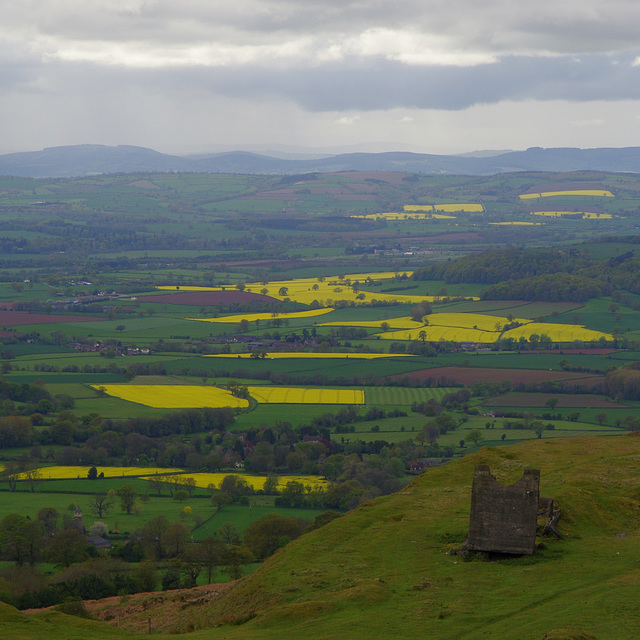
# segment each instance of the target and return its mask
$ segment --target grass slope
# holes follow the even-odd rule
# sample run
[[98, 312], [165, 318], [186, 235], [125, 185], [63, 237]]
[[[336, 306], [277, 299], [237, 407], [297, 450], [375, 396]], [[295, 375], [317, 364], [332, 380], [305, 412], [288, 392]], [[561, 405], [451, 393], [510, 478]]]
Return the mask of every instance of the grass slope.
[[[194, 631], [183, 638], [237, 640], [307, 638], [404, 638], [540, 640], [553, 629], [575, 629], [585, 634], [549, 635], [576, 640], [593, 636], [599, 640], [632, 640], [640, 626], [640, 608], [636, 607], [640, 588], [640, 480], [637, 472], [640, 459], [640, 437], [538, 439], [507, 447], [484, 448], [452, 464], [428, 471], [399, 493], [377, 499], [291, 543], [228, 592], [176, 619], [175, 631]], [[489, 464], [494, 475], [503, 483], [515, 482], [527, 466], [541, 469], [541, 495], [556, 498], [564, 512], [559, 525], [565, 539], [546, 541], [546, 548], [532, 557], [491, 562], [477, 560], [468, 562], [447, 553], [466, 538], [473, 468], [477, 464]], [[0, 617], [4, 638], [42, 638], [44, 614], [33, 616], [33, 622], [23, 624], [12, 609], [1, 608]], [[71, 619], [65, 634], [53, 624], [48, 638], [76, 637], [76, 622]], [[107, 637], [106, 629], [89, 634], [97, 638]]]
[[[378, 499], [288, 546], [247, 579], [191, 619], [191, 625], [244, 624], [195, 634], [199, 638], [290, 638], [371, 637], [463, 639], [488, 638], [538, 639], [554, 628], [575, 628], [591, 633], [600, 640], [632, 639], [640, 624], [640, 611], [635, 604], [640, 593], [639, 486], [637, 468], [640, 457], [640, 438], [622, 437], [535, 441], [509, 447], [485, 448], [451, 465], [427, 472], [398, 494]], [[497, 562], [464, 562], [446, 552], [462, 542], [467, 533], [471, 483], [474, 464], [487, 463], [501, 482], [517, 481], [525, 467], [541, 468], [541, 495], [555, 497], [562, 505], [564, 541], [548, 541], [547, 548], [534, 557]]]

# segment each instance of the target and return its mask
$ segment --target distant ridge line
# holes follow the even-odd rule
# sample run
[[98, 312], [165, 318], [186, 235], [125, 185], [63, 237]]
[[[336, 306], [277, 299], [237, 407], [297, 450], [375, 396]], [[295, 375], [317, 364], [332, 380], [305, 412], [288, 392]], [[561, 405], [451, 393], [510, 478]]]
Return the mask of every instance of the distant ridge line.
[[51, 147], [38, 151], [13, 153], [0, 155], [0, 175], [37, 178], [76, 177], [100, 174], [172, 172], [289, 175], [317, 172], [322, 173], [345, 171], [394, 171], [421, 174], [484, 175], [522, 171], [596, 171], [640, 173], [640, 147], [583, 149], [577, 148], [547, 148], [535, 147], [522, 151], [453, 155], [440, 155], [402, 151], [374, 153], [356, 152], [316, 158], [288, 159], [244, 151], [230, 151], [192, 156], [180, 156], [161, 153], [152, 149], [130, 145], [111, 146], [91, 144]]

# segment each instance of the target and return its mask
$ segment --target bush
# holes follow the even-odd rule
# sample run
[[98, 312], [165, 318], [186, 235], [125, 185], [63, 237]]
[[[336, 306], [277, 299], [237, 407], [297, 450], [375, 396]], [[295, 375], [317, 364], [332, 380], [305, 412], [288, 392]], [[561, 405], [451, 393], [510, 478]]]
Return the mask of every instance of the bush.
[[162, 590], [169, 590], [176, 589], [180, 587], [180, 575], [176, 568], [169, 568], [165, 573], [162, 578]]
[[103, 522], [99, 521], [95, 521], [88, 531], [91, 536], [96, 536], [105, 537], [108, 533], [108, 526]]
[[56, 610], [66, 614], [89, 619], [93, 619], [93, 617], [86, 608], [84, 602], [80, 600], [75, 600], [68, 602], [62, 603], [56, 606]]

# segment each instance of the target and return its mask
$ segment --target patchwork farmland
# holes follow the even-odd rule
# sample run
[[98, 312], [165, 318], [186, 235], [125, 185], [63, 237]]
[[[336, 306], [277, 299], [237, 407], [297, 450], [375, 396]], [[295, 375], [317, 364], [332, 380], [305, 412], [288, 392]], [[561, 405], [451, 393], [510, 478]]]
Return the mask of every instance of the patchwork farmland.
[[[636, 175], [519, 173], [473, 178], [403, 173], [340, 172], [297, 176], [143, 174], [93, 176], [68, 180], [0, 179], [0, 213], [3, 277], [0, 283], [0, 538], [5, 565], [0, 580], [0, 598], [23, 608], [73, 603], [97, 586], [126, 600], [136, 590], [228, 580], [252, 571], [278, 550], [255, 577], [333, 531], [345, 532], [352, 520], [414, 496], [422, 478], [448, 478], [427, 500], [434, 514], [453, 489], [457, 502], [450, 519], [433, 530], [438, 554], [464, 541], [463, 519], [472, 465], [495, 459], [497, 478], [514, 482], [529, 450], [542, 466], [554, 452], [615, 449], [618, 461], [640, 427], [640, 299], [637, 231], [640, 183]], [[79, 510], [84, 527], [113, 545], [109, 561], [123, 573], [119, 584], [83, 546], [68, 570], [52, 543], [81, 530]], [[349, 601], [383, 602], [386, 583], [352, 577], [353, 565], [337, 562]], [[42, 550], [18, 561], [5, 541], [15, 525], [26, 537], [37, 530]], [[411, 523], [415, 509], [393, 509], [367, 527], [368, 545], [377, 538], [381, 521], [399, 530]], [[416, 598], [435, 593], [411, 567], [403, 574], [403, 589]], [[276, 520], [280, 528], [268, 547], [252, 543], [253, 530]], [[426, 608], [443, 624], [467, 614], [438, 604]], [[550, 550], [525, 567], [548, 567], [567, 558]], [[579, 517], [566, 518], [569, 545], [581, 545], [577, 524]], [[30, 582], [13, 579], [31, 563], [43, 570]], [[517, 564], [489, 563], [508, 583]], [[310, 587], [291, 566], [281, 584], [300, 579], [302, 593]], [[220, 553], [208, 572], [198, 552]], [[448, 563], [436, 572], [461, 572], [468, 565]], [[256, 624], [249, 610], [237, 633]], [[196, 620], [204, 607], [191, 607], [188, 618]], [[565, 490], [559, 472], [548, 481]], [[632, 537], [627, 515], [619, 529]], [[558, 490], [568, 509], [577, 503]]]

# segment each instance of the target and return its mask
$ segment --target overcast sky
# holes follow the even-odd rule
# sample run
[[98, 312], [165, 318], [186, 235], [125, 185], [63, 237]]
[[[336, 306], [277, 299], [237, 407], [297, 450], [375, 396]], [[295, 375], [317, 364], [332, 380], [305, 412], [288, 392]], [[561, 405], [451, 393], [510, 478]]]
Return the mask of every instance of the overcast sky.
[[640, 146], [640, 2], [633, 0], [402, 0], [395, 2], [371, 0], [0, 0], [0, 153], [40, 149], [49, 146], [88, 143], [140, 145], [171, 153], [203, 152], [217, 148], [273, 145], [338, 151], [357, 148], [369, 151], [404, 149], [433, 153], [453, 153], [484, 149], [522, 149], [531, 146]]

